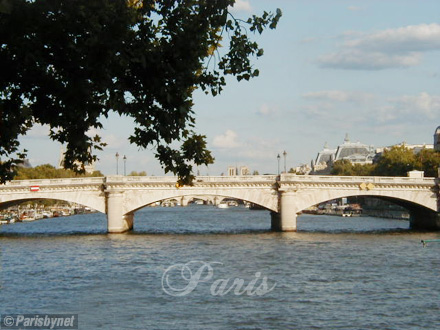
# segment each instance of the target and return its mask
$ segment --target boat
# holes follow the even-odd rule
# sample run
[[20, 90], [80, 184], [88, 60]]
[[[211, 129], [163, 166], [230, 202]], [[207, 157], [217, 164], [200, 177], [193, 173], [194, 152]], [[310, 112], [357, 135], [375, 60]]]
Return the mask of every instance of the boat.
[[39, 219], [36, 218], [34, 217], [22, 217], [21, 221], [24, 222], [31, 222]]
[[225, 209], [229, 208], [229, 205], [226, 203], [221, 203], [216, 206], [221, 209]]
[[421, 240], [421, 242], [423, 245], [423, 247], [427, 247], [425, 246], [429, 243], [434, 243], [432, 242], [439, 243], [440, 243], [440, 239], [428, 239], [426, 240]]

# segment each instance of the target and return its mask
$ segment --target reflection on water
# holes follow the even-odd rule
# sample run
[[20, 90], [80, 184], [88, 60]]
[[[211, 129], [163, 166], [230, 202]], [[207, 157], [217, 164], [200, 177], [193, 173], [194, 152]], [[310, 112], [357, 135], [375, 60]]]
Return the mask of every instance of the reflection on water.
[[[440, 260], [440, 244], [423, 248], [419, 240], [440, 237], [437, 233], [415, 232], [408, 230], [408, 222], [375, 218], [350, 218], [303, 215], [298, 220], [298, 233], [271, 233], [269, 212], [236, 208], [221, 210], [212, 207], [194, 206], [186, 208], [147, 208], [136, 213], [134, 231], [127, 234], [106, 234], [106, 217], [101, 214], [82, 215], [1, 226], [0, 232], [1, 258], [1, 313], [79, 313], [80, 329], [380, 329], [433, 329], [439, 327]], [[175, 264], [189, 262], [194, 260], [215, 263], [211, 280], [198, 285], [190, 294], [182, 297], [169, 296], [162, 288], [162, 277], [166, 269]], [[209, 288], [214, 280], [239, 278], [249, 283], [257, 271], [277, 285], [274, 290], [262, 296], [235, 295], [213, 296]]]

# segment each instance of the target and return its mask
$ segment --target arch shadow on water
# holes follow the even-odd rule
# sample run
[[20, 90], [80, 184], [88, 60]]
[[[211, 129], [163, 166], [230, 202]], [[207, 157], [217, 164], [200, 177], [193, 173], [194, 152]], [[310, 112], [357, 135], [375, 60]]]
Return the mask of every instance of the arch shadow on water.
[[[112, 237], [119, 235], [232, 235], [254, 234], [283, 235], [291, 233], [272, 233], [270, 229], [270, 213], [266, 211], [260, 211], [250, 210], [241, 206], [227, 209], [219, 209], [214, 206], [192, 205], [185, 207], [164, 208], [160, 207], [147, 207], [136, 212], [133, 231], [123, 234], [107, 234], [107, 222], [105, 214], [96, 213], [38, 220], [33, 222], [9, 224], [0, 226], [0, 237], [35, 237], [58, 236], [79, 236], [108, 235]], [[314, 215], [305, 215], [298, 216], [298, 231], [295, 235], [318, 233], [355, 233], [367, 234], [411, 232], [408, 221], [366, 217], [345, 218], [336, 216]]]

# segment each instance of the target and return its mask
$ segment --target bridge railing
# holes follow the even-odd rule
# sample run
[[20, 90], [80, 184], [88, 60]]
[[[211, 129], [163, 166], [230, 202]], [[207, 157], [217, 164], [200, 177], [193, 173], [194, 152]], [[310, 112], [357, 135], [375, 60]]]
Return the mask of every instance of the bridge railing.
[[434, 185], [437, 179], [433, 178], [427, 177], [422, 178], [406, 177], [393, 177], [371, 176], [328, 176], [306, 175], [285, 174], [281, 174], [280, 180], [287, 182], [332, 182], [336, 183], [347, 182], [355, 183], [360, 182], [390, 184], [409, 183], [426, 184], [430, 184]]
[[[250, 175], [245, 176], [197, 176], [194, 181], [194, 183], [225, 182], [275, 182], [276, 179], [276, 175], [260, 175], [256, 176]], [[106, 182], [111, 182], [115, 183], [118, 182], [125, 183], [123, 182], [132, 183], [130, 182], [149, 183], [161, 182], [170, 183], [177, 183], [178, 178], [174, 176], [108, 176], [106, 178]]]
[[20, 186], [43, 185], [53, 185], [76, 184], [102, 184], [104, 181], [104, 177], [88, 177], [84, 178], [67, 178], [47, 179], [17, 180], [9, 181], [2, 185], [0, 185], [0, 190], [2, 186], [3, 187]]
[[[36, 185], [78, 185], [112, 183], [157, 183], [157, 182], [175, 184], [177, 181], [177, 177], [171, 176], [130, 176], [114, 175], [116, 176], [98, 177], [72, 178], [46, 179], [26, 180], [14, 180], [1, 185], [0, 188], [16, 186], [20, 187]], [[302, 183], [313, 182], [322, 183], [326, 182], [337, 183], [359, 183], [366, 182], [388, 184], [406, 184], [410, 183], [417, 184], [436, 185], [436, 178], [430, 178], [397, 177], [361, 176], [322, 176], [308, 175], [280, 174], [280, 182], [304, 182]], [[276, 175], [247, 175], [245, 176], [199, 176], [195, 178], [194, 183], [201, 183], [254, 182], [274, 182], [278, 179]]]

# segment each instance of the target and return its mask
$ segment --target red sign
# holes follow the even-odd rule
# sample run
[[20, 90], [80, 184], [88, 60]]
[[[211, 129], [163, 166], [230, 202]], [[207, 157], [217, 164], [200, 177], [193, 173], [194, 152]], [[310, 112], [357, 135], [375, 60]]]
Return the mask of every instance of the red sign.
[[31, 192], [35, 192], [39, 191], [40, 187], [38, 186], [30, 186], [30, 190]]

